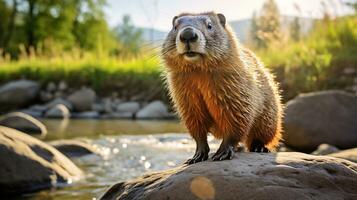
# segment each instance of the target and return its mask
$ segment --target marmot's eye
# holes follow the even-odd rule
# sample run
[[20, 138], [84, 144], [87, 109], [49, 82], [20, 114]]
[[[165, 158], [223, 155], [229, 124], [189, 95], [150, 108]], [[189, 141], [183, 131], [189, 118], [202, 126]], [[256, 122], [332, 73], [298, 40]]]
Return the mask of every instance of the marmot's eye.
[[213, 28], [211, 23], [208, 23], [207, 26], [208, 29], [211, 30], [213, 29], [211, 28]]

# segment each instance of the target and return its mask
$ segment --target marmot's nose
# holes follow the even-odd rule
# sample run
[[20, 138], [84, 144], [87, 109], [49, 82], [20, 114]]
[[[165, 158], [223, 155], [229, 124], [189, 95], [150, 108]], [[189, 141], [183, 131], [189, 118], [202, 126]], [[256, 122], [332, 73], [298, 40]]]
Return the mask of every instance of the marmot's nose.
[[189, 28], [186, 28], [182, 31], [180, 35], [180, 39], [181, 41], [186, 43], [189, 42], [193, 42], [197, 41], [198, 37], [197, 35], [192, 28], [188, 27]]

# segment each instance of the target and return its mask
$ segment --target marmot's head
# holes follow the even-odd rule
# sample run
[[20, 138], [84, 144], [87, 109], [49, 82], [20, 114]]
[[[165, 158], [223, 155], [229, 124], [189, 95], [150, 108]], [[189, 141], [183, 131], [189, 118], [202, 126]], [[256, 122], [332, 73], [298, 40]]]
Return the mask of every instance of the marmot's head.
[[222, 14], [217, 14], [213, 12], [207, 12], [209, 13], [195, 14], [184, 13], [173, 18], [172, 25], [173, 25], [164, 43], [162, 53], [164, 61], [169, 65], [175, 65], [178, 67], [188, 67], [207, 66], [211, 63], [216, 63], [223, 59], [230, 52], [235, 39], [232, 35], [230, 29], [226, 23], [226, 17]]

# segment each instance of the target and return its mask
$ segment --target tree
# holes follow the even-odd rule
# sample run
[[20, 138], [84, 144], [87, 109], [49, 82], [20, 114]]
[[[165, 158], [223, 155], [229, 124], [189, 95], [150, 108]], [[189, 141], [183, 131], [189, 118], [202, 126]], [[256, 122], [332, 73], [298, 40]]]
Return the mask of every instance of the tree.
[[126, 56], [131, 54], [132, 55], [136, 55], [140, 52], [141, 46], [143, 42], [142, 35], [142, 30], [141, 30], [137, 28], [132, 24], [131, 17], [128, 15], [124, 15], [122, 21], [122, 22], [116, 29], [116, 34], [120, 44], [119, 53], [120, 53]]
[[[0, 25], [0, 47], [4, 49], [6, 49], [8, 45], [11, 40], [13, 33], [15, 25], [15, 20], [18, 10], [17, 11], [18, 1], [16, 0], [12, 0], [12, 10], [10, 11], [5, 2], [1, 1], [0, 4], [0, 13], [2, 13], [2, 16], [1, 14], [0, 18], [5, 20]], [[3, 15], [8, 15], [6, 16]]]
[[16, 48], [18, 53], [19, 45], [24, 45], [29, 53], [31, 48], [45, 53], [55, 50], [54, 52], [70, 50], [75, 47], [80, 47], [86, 50], [95, 50], [100, 47], [109, 51], [113, 46], [114, 40], [105, 18], [103, 9], [106, 4], [106, 0], [15, 0], [0, 0], [0, 48], [7, 52], [11, 52], [12, 56], [16, 58], [16, 52], [11, 50], [11, 48]]
[[262, 42], [258, 34], [259, 32], [258, 18], [257, 17], [256, 12], [253, 12], [252, 20], [251, 24], [250, 33], [250, 40], [253, 45], [253, 46], [258, 47], [258, 46], [262, 46]]
[[299, 41], [301, 36], [301, 30], [300, 21], [298, 17], [295, 17], [293, 21], [290, 26], [290, 37], [295, 41]]
[[114, 37], [108, 26], [103, 10], [103, 6], [106, 4], [106, 0], [76, 0], [77, 4], [75, 17], [73, 21], [73, 33], [79, 46], [82, 48], [89, 50], [105, 49], [109, 49], [114, 48], [115, 40], [114, 42]]
[[280, 40], [282, 36], [281, 30], [280, 19], [280, 15], [278, 7], [274, 0], [266, 0], [266, 1], [263, 6], [261, 11], [259, 17], [257, 17], [256, 22], [255, 22], [251, 25], [254, 26], [252, 31], [255, 31], [254, 35], [256, 35], [255, 42], [256, 47], [261, 48], [266, 48], [272, 43]]

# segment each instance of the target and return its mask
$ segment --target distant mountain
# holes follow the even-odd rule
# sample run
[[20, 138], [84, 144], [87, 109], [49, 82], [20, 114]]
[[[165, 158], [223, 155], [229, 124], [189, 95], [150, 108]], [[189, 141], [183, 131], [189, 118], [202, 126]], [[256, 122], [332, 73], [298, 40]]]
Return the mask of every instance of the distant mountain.
[[228, 22], [231, 26], [233, 30], [236, 34], [239, 40], [239, 41], [243, 42], [243, 43], [249, 39], [250, 28], [251, 26], [252, 20], [250, 19], [243, 19], [245, 20], [240, 20], [232, 21]]
[[[241, 42], [244, 43], [248, 41], [250, 36], [249, 37], [252, 20], [253, 19], [245, 19], [241, 20], [231, 21], [229, 23], [232, 27], [232, 28]], [[165, 38], [167, 34], [167, 32], [155, 29], [149, 28], [140, 28], [143, 32], [143, 36], [144, 40], [151, 43], [151, 42], [155, 43], [162, 42]], [[301, 31], [302, 34], [306, 34], [312, 27], [314, 23], [315, 19], [311, 18], [299, 18], [300, 21]], [[282, 16], [281, 21], [283, 30], [288, 30], [290, 26], [290, 24], [294, 21], [295, 17], [291, 16]]]
[[[242, 20], [230, 21], [229, 23], [232, 27], [240, 41], [244, 43], [248, 41], [249, 40], [251, 27], [252, 19], [246, 19]], [[308, 33], [308, 32], [312, 27], [314, 23], [315, 19], [311, 18], [303, 18], [299, 17], [299, 21], [301, 29], [301, 33], [304, 34]], [[281, 24], [282, 28], [284, 31], [288, 31], [290, 27], [290, 25], [295, 19], [295, 17], [291, 16], [282, 16], [281, 19]]]
[[151, 28], [139, 28], [141, 29], [143, 33], [143, 37], [144, 41], [152, 43], [162, 43], [165, 38], [167, 34], [167, 32]]

